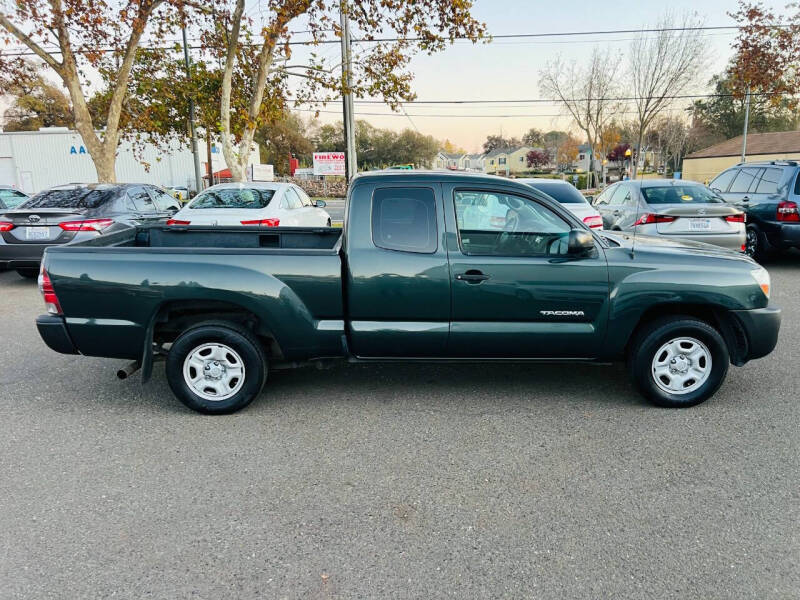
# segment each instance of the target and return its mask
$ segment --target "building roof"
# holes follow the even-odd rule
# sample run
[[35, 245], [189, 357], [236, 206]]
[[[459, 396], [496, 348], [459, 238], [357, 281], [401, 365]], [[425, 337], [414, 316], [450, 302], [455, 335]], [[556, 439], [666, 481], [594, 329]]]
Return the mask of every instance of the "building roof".
[[449, 159], [455, 159], [455, 160], [459, 159], [464, 155], [460, 153], [449, 153], [444, 151], [440, 151], [439, 154]]
[[500, 154], [511, 154], [523, 149], [532, 149], [531, 147], [526, 145], [511, 147], [501, 148], [497, 148], [484, 155], [486, 157], [492, 157], [496, 156]]
[[[760, 133], [750, 133], [747, 137], [747, 155], [771, 154], [800, 153], [800, 131], [786, 131], [782, 132]], [[742, 148], [742, 136], [733, 138], [687, 155], [686, 159], [740, 156]]]

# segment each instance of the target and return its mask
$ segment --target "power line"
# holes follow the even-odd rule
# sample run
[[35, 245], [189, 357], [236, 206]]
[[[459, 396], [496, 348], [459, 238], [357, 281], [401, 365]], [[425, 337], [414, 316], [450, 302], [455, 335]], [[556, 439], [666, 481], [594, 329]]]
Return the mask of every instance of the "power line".
[[[413, 117], [418, 118], [524, 118], [547, 117], [558, 117], [569, 118], [569, 115], [563, 114], [492, 114], [430, 114], [414, 113], [410, 114], [405, 112], [399, 113], [358, 112], [356, 116], [372, 116], [409, 118]], [[301, 109], [294, 108], [294, 111], [300, 112], [341, 115], [341, 111], [327, 110]], [[634, 111], [616, 111], [614, 115], [638, 114]], [[672, 108], [664, 112], [675, 112], [682, 111], [683, 109]]]
[[[731, 25], [729, 26], [709, 26], [631, 29], [576, 31], [488, 35], [487, 39], [521, 39], [599, 35], [632, 34], [690, 31], [709, 31], [740, 30], [746, 26]], [[418, 42], [427, 41], [429, 38], [417, 37], [370, 37], [350, 40], [354, 43]], [[314, 46], [328, 44], [340, 44], [340, 38], [331, 39], [311, 40], [288, 40], [287, 45]], [[119, 51], [119, 49], [111, 47], [88, 49], [74, 49], [73, 52], [77, 54], [90, 52], [101, 53]], [[34, 55], [32, 50], [21, 50], [2, 54], [10, 57]], [[144, 49], [157, 50], [173, 50], [174, 46], [139, 46]], [[792, 27], [787, 24], [771, 24], [763, 26], [772, 29], [784, 29]], [[473, 40], [466, 36], [454, 36], [449, 40]], [[207, 47], [199, 45], [188, 47], [193, 50], [203, 50]], [[60, 50], [53, 49], [47, 52], [56, 55], [61, 55]], [[249, 46], [261, 46], [257, 42]]]

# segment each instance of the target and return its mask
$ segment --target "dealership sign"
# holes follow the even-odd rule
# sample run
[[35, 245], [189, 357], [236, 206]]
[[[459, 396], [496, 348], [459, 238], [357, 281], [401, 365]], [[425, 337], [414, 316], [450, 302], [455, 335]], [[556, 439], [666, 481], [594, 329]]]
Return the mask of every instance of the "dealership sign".
[[334, 175], [345, 176], [345, 152], [319, 152], [313, 154], [313, 175]]

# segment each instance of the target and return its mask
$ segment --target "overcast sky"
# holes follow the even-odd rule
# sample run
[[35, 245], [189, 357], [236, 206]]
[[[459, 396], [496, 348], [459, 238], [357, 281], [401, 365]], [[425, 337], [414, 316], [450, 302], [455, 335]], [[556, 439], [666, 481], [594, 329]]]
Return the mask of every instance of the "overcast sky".
[[[491, 99], [533, 99], [542, 97], [538, 88], [539, 70], [559, 53], [578, 60], [588, 55], [594, 46], [609, 47], [623, 55], [629, 50], [632, 33], [559, 38], [496, 40], [488, 44], [457, 43], [443, 52], [430, 56], [416, 56], [411, 63], [415, 77], [414, 88], [420, 100]], [[652, 26], [668, 5], [673, 12], [697, 11], [709, 26], [731, 25], [735, 22], [726, 13], [736, 9], [736, 0], [692, 0], [605, 2], [574, 0], [558, 2], [542, 2], [534, 0], [475, 0], [474, 16], [487, 24], [490, 34], [505, 34], [634, 29]], [[559, 107], [551, 104], [407, 106], [410, 119], [401, 113], [392, 115], [390, 110], [381, 105], [356, 104], [356, 115], [378, 126], [400, 129], [414, 125], [422, 132], [442, 139], [449, 139], [469, 151], [477, 151], [489, 132], [519, 136], [531, 127], [545, 129], [569, 127], [569, 120], [552, 116], [559, 113]], [[708, 46], [709, 65], [706, 80], [723, 69], [730, 57], [734, 31], [704, 33]], [[328, 107], [332, 114], [321, 114], [322, 121], [338, 120], [339, 103]], [[338, 61], [339, 47], [332, 45], [322, 51]], [[783, 2], [765, 2], [777, 10]], [[512, 118], [502, 118], [496, 115], [525, 115]], [[624, 87], [624, 73], [620, 73], [620, 82]], [[707, 91], [704, 85], [698, 92]]]

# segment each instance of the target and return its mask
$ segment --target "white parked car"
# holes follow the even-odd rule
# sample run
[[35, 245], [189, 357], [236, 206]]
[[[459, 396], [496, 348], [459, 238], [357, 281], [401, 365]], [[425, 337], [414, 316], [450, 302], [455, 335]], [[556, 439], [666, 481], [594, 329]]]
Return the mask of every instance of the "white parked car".
[[602, 216], [578, 190], [570, 183], [562, 180], [542, 178], [528, 178], [516, 180], [534, 188], [550, 196], [583, 221], [585, 225], [593, 229], [603, 229], [603, 224]]
[[331, 223], [330, 215], [323, 209], [325, 205], [324, 201], [313, 202], [302, 189], [291, 183], [269, 182], [220, 183], [206, 189], [180, 210], [166, 223], [170, 225], [245, 226], [279, 227], [329, 227]]

